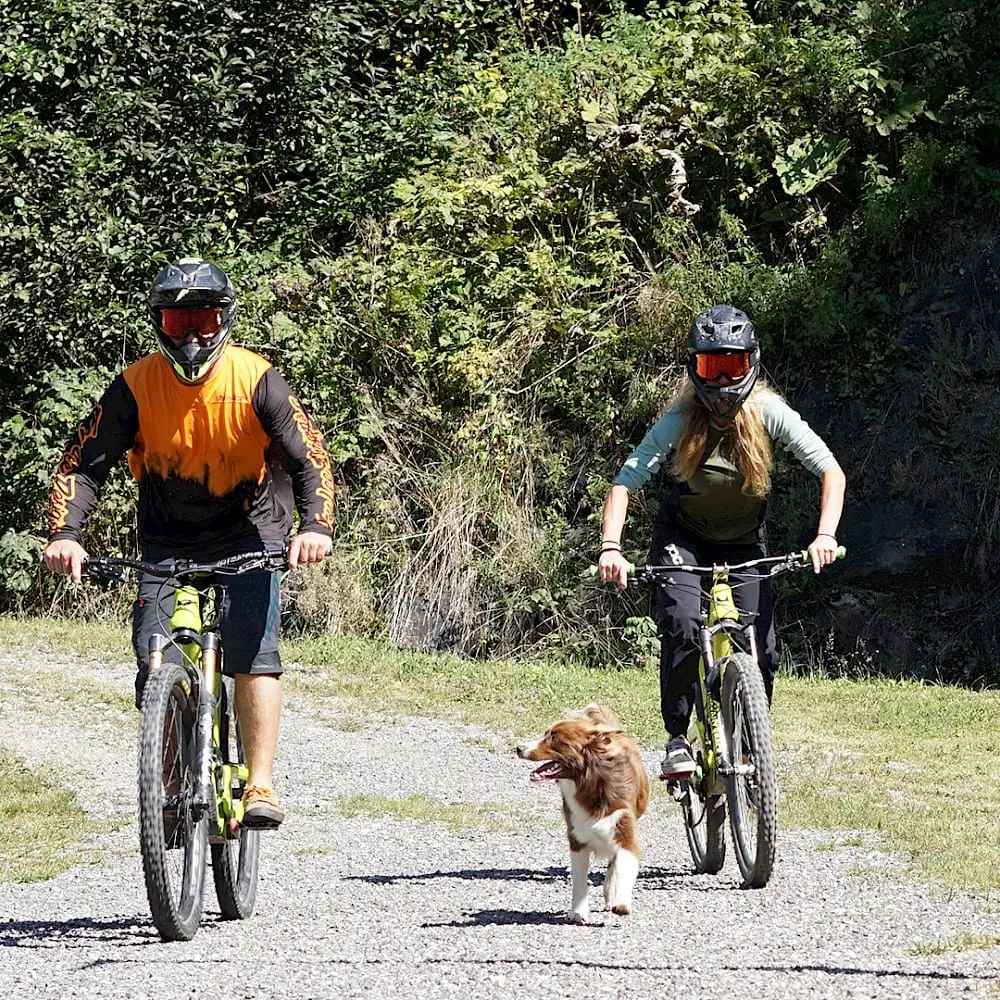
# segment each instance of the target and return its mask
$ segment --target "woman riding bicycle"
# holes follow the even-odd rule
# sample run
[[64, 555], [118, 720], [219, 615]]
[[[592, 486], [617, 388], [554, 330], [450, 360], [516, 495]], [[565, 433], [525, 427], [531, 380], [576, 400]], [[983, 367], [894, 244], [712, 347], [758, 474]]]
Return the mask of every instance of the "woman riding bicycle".
[[[676, 399], [624, 463], [604, 503], [599, 564], [601, 580], [627, 585], [628, 564], [620, 547], [630, 494], [643, 487], [666, 462], [677, 482], [660, 505], [651, 545], [650, 563], [714, 564], [744, 562], [766, 554], [764, 527], [775, 443], [785, 447], [822, 483], [817, 535], [808, 547], [815, 573], [835, 560], [838, 544], [835, 535], [843, 508], [846, 476], [824, 442], [783, 398], [760, 379], [759, 341], [748, 315], [729, 305], [717, 305], [695, 317], [688, 340], [687, 378]], [[678, 572], [673, 587], [658, 589], [661, 711], [668, 736], [662, 771], [665, 778], [682, 778], [694, 772], [695, 764], [686, 736], [697, 677], [701, 586], [697, 575]], [[742, 612], [753, 613], [761, 670], [770, 701], [777, 661], [772, 598], [768, 580], [762, 577], [733, 588], [736, 601]]]

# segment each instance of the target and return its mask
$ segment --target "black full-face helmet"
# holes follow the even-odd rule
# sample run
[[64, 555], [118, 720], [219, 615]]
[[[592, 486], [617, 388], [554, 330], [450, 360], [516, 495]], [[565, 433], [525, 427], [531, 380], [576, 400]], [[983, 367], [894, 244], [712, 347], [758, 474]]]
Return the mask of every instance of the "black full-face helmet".
[[199, 258], [186, 258], [166, 266], [154, 278], [147, 297], [148, 314], [156, 332], [158, 349], [168, 362], [179, 380], [187, 384], [196, 384], [206, 377], [225, 346], [234, 322], [236, 310], [236, 296], [229, 278], [218, 266]]
[[[731, 420], [749, 396], [759, 375], [760, 363], [759, 342], [751, 321], [745, 313], [729, 305], [717, 305], [695, 316], [689, 335], [687, 370], [698, 396], [715, 419], [726, 421]], [[729, 384], [711, 385], [707, 383], [719, 380], [723, 374], [729, 377]]]

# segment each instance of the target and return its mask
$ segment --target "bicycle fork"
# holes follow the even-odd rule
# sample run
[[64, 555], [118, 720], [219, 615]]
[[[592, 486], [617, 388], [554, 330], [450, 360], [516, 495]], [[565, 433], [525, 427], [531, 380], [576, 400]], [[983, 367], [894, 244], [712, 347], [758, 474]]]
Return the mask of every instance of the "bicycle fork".
[[215, 706], [214, 692], [218, 662], [218, 636], [212, 632], [206, 632], [201, 636], [202, 652], [202, 674], [195, 727], [195, 779], [192, 800], [192, 809], [199, 818], [207, 809], [215, 807], [216, 798], [212, 778], [213, 756], [213, 733]]

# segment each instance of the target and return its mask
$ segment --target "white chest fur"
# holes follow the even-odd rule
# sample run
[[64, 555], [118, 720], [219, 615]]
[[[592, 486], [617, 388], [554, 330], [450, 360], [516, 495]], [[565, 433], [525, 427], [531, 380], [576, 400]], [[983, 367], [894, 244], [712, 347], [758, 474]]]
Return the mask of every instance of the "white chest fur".
[[568, 811], [570, 832], [576, 841], [587, 846], [600, 858], [610, 860], [619, 850], [614, 838], [618, 823], [625, 810], [621, 809], [601, 818], [595, 818], [580, 804], [575, 793], [575, 784], [572, 780], [560, 779], [558, 784]]

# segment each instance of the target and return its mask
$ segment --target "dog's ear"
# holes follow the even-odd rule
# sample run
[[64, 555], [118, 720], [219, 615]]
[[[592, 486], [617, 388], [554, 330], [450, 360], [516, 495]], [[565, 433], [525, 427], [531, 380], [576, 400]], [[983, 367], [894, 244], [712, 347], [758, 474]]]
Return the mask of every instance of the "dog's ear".
[[611, 744], [614, 737], [622, 735], [623, 730], [606, 725], [602, 725], [594, 728], [588, 742], [590, 747], [597, 752], [601, 752], [606, 751]]
[[616, 728], [620, 728], [620, 723], [615, 713], [606, 707], [596, 703], [592, 703], [581, 711], [581, 716], [587, 719], [597, 726], [604, 726]]

